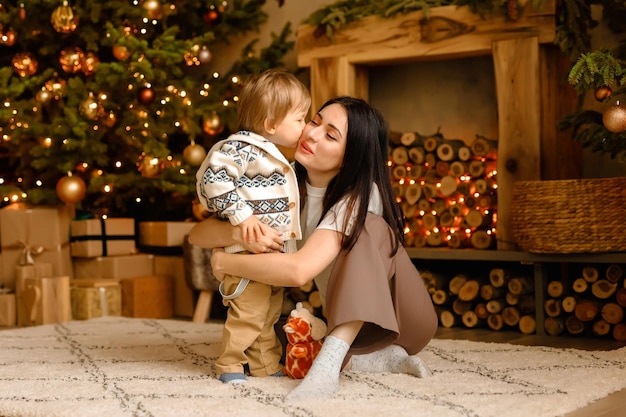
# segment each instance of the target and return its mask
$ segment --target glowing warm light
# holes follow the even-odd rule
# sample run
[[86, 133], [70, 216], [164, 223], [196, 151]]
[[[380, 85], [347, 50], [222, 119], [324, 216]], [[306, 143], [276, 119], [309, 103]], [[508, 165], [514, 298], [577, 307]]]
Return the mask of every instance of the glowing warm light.
[[112, 187], [108, 184], [103, 187], [103, 191], [106, 193], [110, 193], [112, 191]]

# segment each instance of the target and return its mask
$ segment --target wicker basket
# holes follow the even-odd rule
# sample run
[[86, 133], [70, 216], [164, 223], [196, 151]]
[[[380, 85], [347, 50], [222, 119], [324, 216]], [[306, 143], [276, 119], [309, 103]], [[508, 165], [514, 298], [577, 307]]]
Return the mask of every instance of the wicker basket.
[[520, 249], [531, 252], [542, 253], [577, 253], [622, 252], [626, 251], [626, 177], [614, 178], [537, 181], [516, 181], [512, 194], [511, 221], [512, 232]]

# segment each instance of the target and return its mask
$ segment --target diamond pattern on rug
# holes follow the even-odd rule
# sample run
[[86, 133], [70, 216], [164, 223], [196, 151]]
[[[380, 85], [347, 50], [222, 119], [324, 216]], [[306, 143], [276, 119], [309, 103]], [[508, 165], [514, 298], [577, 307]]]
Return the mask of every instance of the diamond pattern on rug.
[[626, 387], [626, 348], [610, 351], [586, 351], [451, 340], [433, 340], [420, 356], [433, 370], [432, 378], [421, 379], [406, 375], [345, 372], [341, 375], [339, 392], [331, 399], [285, 403], [282, 398], [299, 382], [286, 378], [249, 378], [248, 384], [241, 386], [223, 384], [215, 378], [214, 362], [218, 356], [222, 325], [213, 323], [198, 324], [185, 321], [106, 317], [91, 320], [0, 331], [0, 415], [9, 417], [122, 416], [181, 416], [320, 417], [355, 415], [361, 417], [388, 416], [459, 417], [519, 416], [556, 417], [581, 407], [594, 400]]

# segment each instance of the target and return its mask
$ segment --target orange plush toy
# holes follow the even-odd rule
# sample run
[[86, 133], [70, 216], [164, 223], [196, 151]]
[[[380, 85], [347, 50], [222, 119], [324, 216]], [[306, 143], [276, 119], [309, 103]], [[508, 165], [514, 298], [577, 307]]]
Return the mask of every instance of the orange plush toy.
[[325, 335], [327, 327], [324, 321], [315, 316], [298, 302], [295, 309], [292, 310], [283, 328], [286, 334], [288, 343], [286, 349], [286, 356], [284, 370], [284, 374], [295, 379], [302, 379], [307, 373], [320, 350], [322, 345], [322, 340]]

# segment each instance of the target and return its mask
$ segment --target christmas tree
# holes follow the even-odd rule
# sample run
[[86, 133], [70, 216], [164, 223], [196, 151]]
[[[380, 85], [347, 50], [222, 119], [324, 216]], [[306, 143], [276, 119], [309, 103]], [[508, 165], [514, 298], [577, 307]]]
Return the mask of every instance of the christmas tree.
[[[568, 76], [569, 81], [580, 95], [580, 111], [566, 117], [561, 124], [562, 128], [573, 128], [574, 139], [595, 152], [609, 155], [621, 163], [626, 163], [626, 95], [626, 38], [621, 36], [621, 40], [611, 47], [591, 51], [588, 31], [599, 24], [591, 15], [591, 4], [602, 5], [602, 20], [613, 33], [620, 35], [626, 34], [626, 3], [622, 1], [606, 0], [592, 1], [570, 0], [565, 2], [564, 10], [569, 10], [570, 21], [562, 21], [571, 28], [577, 28], [579, 32], [577, 47], [571, 49], [578, 54]], [[602, 104], [600, 110], [584, 108], [584, 98], [591, 90], [596, 101]], [[568, 16], [565, 12], [561, 16]]]
[[240, 58], [227, 73], [221, 74], [212, 69], [212, 46], [229, 43], [231, 37], [256, 31], [268, 19], [262, 8], [265, 0], [130, 0], [120, 1], [82, 0], [0, 1], [0, 86], [2, 105], [0, 109], [0, 191], [3, 205], [18, 201], [34, 204], [55, 204], [65, 202], [93, 215], [162, 217], [166, 220], [183, 219], [192, 215], [192, 201], [195, 196], [195, 173], [210, 144], [234, 127], [238, 88], [245, 76], [282, 64], [281, 59], [294, 45], [287, 39], [291, 29], [287, 24], [268, 46], [256, 54], [254, 48], [256, 40], [242, 47]]

